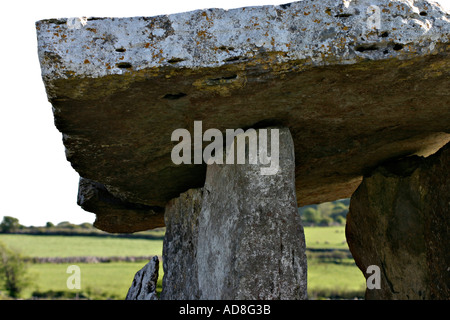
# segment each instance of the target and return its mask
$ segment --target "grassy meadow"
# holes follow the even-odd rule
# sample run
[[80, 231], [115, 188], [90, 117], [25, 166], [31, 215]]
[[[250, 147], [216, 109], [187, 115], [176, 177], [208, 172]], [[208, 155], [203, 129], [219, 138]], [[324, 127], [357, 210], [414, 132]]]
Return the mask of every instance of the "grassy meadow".
[[[81, 290], [69, 290], [66, 285], [67, 278], [71, 275], [65, 272], [70, 263], [32, 263], [29, 267], [29, 273], [32, 283], [21, 295], [26, 299], [33, 297], [50, 298], [71, 298], [106, 299], [124, 299], [131, 284], [135, 273], [145, 265], [147, 261], [138, 262], [80, 263], [76, 263], [81, 269]], [[343, 225], [336, 227], [305, 227], [305, 234], [307, 249], [312, 249], [307, 252], [308, 258], [308, 294], [310, 299], [337, 298], [351, 299], [357, 297], [362, 298], [365, 288], [365, 280], [362, 274], [348, 255]], [[64, 257], [87, 256], [109, 257], [126, 256], [162, 256], [162, 234], [159, 230], [159, 239], [120, 238], [114, 237], [43, 235], [0, 234], [0, 240], [10, 248], [20, 251], [24, 257]], [[160, 292], [163, 273], [162, 263], [160, 262], [159, 290]], [[315, 252], [325, 248], [326, 254]]]
[[348, 249], [348, 247], [345, 236], [345, 226], [330, 226], [328, 227], [304, 227], [305, 239], [306, 244], [307, 248], [312, 248], [335, 249]]
[[307, 250], [308, 277], [308, 295], [309, 299], [324, 299], [322, 298], [344, 299], [363, 298], [366, 284], [365, 279], [362, 273], [356, 265], [348, 250], [348, 246], [346, 242], [344, 226], [331, 226], [327, 227], [304, 227], [306, 245], [307, 249], [327, 249], [325, 254], [310, 251], [314, 250]]
[[137, 256], [162, 255], [162, 239], [149, 239], [109, 237], [83, 236], [40, 235], [12, 234], [0, 234], [0, 240], [10, 248], [21, 252], [24, 256], [35, 257], [64, 257], [87, 256], [107, 257], [118, 256]]
[[[81, 290], [69, 290], [66, 285], [66, 281], [70, 274], [66, 273], [67, 267], [73, 263], [52, 264], [52, 263], [32, 264], [29, 270], [33, 279], [35, 279], [34, 285], [27, 289], [23, 294], [23, 298], [28, 298], [41, 295], [47, 298], [70, 297], [74, 298], [78, 292], [78, 298], [99, 299], [124, 299], [131, 284], [135, 273], [145, 265], [147, 261], [139, 262], [124, 262], [102, 263], [75, 263], [80, 267], [81, 273]], [[162, 270], [162, 264], [159, 269]]]

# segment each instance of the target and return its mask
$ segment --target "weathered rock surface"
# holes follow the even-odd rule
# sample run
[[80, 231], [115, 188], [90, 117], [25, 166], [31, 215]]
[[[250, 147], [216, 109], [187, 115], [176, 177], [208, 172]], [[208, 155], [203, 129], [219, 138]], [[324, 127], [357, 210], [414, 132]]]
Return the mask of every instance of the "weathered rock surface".
[[142, 269], [137, 272], [134, 278], [131, 286], [126, 296], [126, 300], [158, 300], [156, 293], [156, 288], [159, 272], [159, 260], [157, 256], [154, 256]]
[[166, 207], [165, 220], [166, 230], [163, 248], [163, 266], [164, 270], [163, 285], [163, 289], [161, 293], [161, 300], [198, 300], [201, 296], [198, 283], [198, 267], [197, 262], [198, 234], [199, 214], [201, 210], [203, 195], [201, 187], [200, 189], [191, 189], [169, 202]]
[[265, 165], [257, 164], [214, 164], [208, 166], [205, 185], [203, 189], [190, 190], [177, 199], [170, 201], [166, 211], [166, 237], [164, 243], [163, 261], [165, 271], [161, 299], [306, 299], [307, 272], [304, 235], [297, 207], [295, 188], [295, 164], [292, 139], [288, 129], [280, 129], [280, 155], [279, 170], [276, 175], [260, 175], [260, 169]]
[[[119, 233], [127, 233], [151, 229], [164, 226], [164, 210], [159, 207], [154, 207], [141, 204], [133, 203], [118, 198], [113, 195], [100, 183], [87, 179], [81, 177], [79, 182], [78, 197], [77, 203], [85, 210], [96, 213], [96, 219], [94, 225], [96, 228], [110, 232]], [[125, 216], [122, 212], [126, 212]]]
[[[67, 158], [82, 177], [98, 183], [117, 199], [130, 204], [164, 208], [168, 201], [189, 189], [203, 187], [206, 165], [174, 165], [169, 157], [174, 144], [170, 142], [172, 131], [179, 128], [193, 129], [193, 120], [203, 120], [203, 128], [229, 129], [281, 125], [289, 128], [295, 144], [297, 203], [303, 205], [349, 197], [360, 183], [362, 175], [386, 160], [414, 154], [427, 155], [437, 150], [449, 140], [450, 99], [449, 14], [436, 4], [425, 1], [388, 0], [320, 1], [307, 0], [284, 5], [244, 8], [229, 10], [213, 9], [153, 17], [113, 18], [89, 18], [84, 26], [63, 19], [36, 22], [39, 58], [46, 90], [53, 107], [56, 127], [62, 132]], [[96, 212], [103, 208], [97, 227], [107, 231], [121, 230], [122, 221], [130, 221], [128, 229], [140, 230], [160, 224], [160, 216], [151, 214], [142, 225], [140, 219], [109, 217], [105, 205], [100, 204], [83, 207]], [[120, 203], [119, 210], [109, 209], [124, 216], [137, 214], [134, 209], [128, 210]]]
[[366, 299], [450, 299], [450, 255], [448, 251], [450, 240], [450, 143], [429, 158], [413, 157], [389, 163], [379, 167], [365, 178], [352, 197], [347, 222], [346, 233], [348, 244], [358, 266], [367, 277], [366, 270], [369, 265], [377, 265], [381, 271], [381, 289], [366, 290]]

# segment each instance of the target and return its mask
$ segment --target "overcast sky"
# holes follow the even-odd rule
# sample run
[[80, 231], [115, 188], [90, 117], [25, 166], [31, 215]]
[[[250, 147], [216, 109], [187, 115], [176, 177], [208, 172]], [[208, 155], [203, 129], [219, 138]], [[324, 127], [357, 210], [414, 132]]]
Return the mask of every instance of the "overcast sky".
[[[76, 203], [79, 176], [66, 160], [60, 132], [55, 128], [50, 104], [47, 99], [40, 73], [37, 51], [35, 21], [43, 19], [84, 16], [111, 17], [152, 16], [214, 7], [226, 9], [247, 6], [277, 4], [292, 2], [288, 0], [235, 0], [170, 1], [138, 1], [134, 0], [120, 1], [60, 1], [34, 0], [36, 1], [9, 1], [2, 4], [3, 17], [0, 19], [1, 45], [0, 55], [2, 104], [0, 110], [0, 219], [4, 216], [12, 216], [18, 218], [21, 224], [38, 226], [50, 221], [56, 224], [62, 221], [69, 221], [73, 223], [93, 222], [96, 215], [83, 211]], [[440, 0], [439, 2], [449, 10], [450, 0]]]

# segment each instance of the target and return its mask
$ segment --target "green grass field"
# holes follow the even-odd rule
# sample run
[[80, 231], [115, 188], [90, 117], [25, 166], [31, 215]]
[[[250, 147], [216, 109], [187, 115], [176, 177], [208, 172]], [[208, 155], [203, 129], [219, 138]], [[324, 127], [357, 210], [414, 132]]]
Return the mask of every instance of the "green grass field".
[[[80, 267], [81, 273], [81, 290], [68, 290], [66, 283], [70, 274], [66, 273], [69, 263], [57, 264], [43, 263], [45, 264], [32, 264], [29, 270], [34, 282], [23, 294], [23, 298], [29, 298], [33, 292], [38, 291], [42, 293], [51, 291], [56, 292], [71, 292], [74, 294], [78, 293], [83, 296], [90, 299], [125, 299], [127, 293], [136, 272], [142, 268], [148, 261], [140, 262], [125, 262], [103, 263], [96, 264], [80, 263], [76, 265]], [[162, 264], [160, 261], [160, 270], [159, 287], [161, 287], [162, 277]]]
[[[365, 290], [365, 279], [362, 273], [355, 264], [352, 258], [345, 258], [341, 259], [337, 258], [317, 259], [313, 255], [308, 257], [308, 295], [310, 299], [330, 298], [343, 298], [348, 299], [359, 298], [363, 298]], [[304, 227], [306, 247], [310, 249], [333, 249], [348, 250], [348, 247], [345, 236], [345, 230], [344, 226], [334, 226], [330, 227]]]
[[331, 226], [329, 227], [305, 227], [304, 230], [305, 236], [305, 240], [307, 248], [312, 248], [335, 249], [348, 249], [348, 246], [346, 242], [344, 227], [342, 226]]
[[337, 298], [344, 299], [363, 298], [366, 284], [364, 276], [354, 263], [353, 259], [344, 259], [338, 263], [330, 261], [328, 262], [316, 261], [318, 260], [308, 261], [308, 293], [309, 299]]
[[20, 251], [23, 255], [33, 257], [60, 257], [93, 256], [106, 257], [117, 256], [139, 256], [162, 255], [162, 240], [122, 238], [112, 237], [78, 236], [33, 235], [0, 234], [0, 240], [11, 248]]
[[[69, 264], [31, 264], [29, 270], [32, 281], [32, 285], [22, 294], [23, 298], [30, 298], [33, 292], [47, 293], [52, 292], [65, 292], [66, 296], [78, 293], [81, 297], [92, 299], [124, 299], [133, 279], [135, 273], [145, 265], [146, 261], [140, 262], [117, 262], [93, 264], [78, 263], [81, 273], [81, 290], [67, 290], [66, 282], [69, 275], [66, 271]], [[108, 237], [28, 235], [16, 235], [0, 234], [0, 241], [4, 243], [9, 247], [19, 250], [24, 256], [37, 257], [100, 256], [104, 257], [119, 256], [148, 256], [155, 255], [162, 256], [162, 240], [120, 238]], [[320, 259], [313, 255], [308, 257], [308, 294], [310, 298], [317, 299], [329, 297], [336, 298], [345, 298], [362, 297], [365, 286], [365, 280], [362, 274], [351, 259], [345, 258]], [[348, 248], [345, 240], [344, 227], [305, 227], [305, 235], [307, 248], [320, 249], [344, 249]], [[163, 271], [161, 262], [159, 284], [161, 285]]]

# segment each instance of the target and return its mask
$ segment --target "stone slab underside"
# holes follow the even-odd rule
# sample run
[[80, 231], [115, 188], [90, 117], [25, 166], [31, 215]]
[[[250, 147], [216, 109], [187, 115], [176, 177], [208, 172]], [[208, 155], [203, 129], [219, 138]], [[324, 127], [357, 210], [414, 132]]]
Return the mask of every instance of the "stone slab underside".
[[[38, 49], [44, 83], [53, 107], [56, 127], [62, 132], [67, 158], [79, 175], [109, 193], [107, 205], [97, 200], [105, 197], [79, 199], [79, 204], [87, 210], [99, 213], [97, 226], [111, 232], [128, 232], [162, 226], [162, 210], [168, 201], [191, 188], [204, 187], [206, 165], [174, 165], [169, 157], [175, 142], [170, 141], [172, 131], [179, 128], [193, 129], [194, 120], [203, 120], [203, 128], [232, 129], [281, 125], [290, 129], [295, 147], [295, 175], [298, 206], [349, 197], [360, 183], [362, 175], [387, 160], [415, 154], [426, 155], [433, 153], [449, 140], [450, 107], [449, 14], [437, 5], [422, 1], [297, 1], [289, 5], [245, 8], [230, 10], [212, 9], [155, 17], [113, 18], [89, 18], [86, 25], [69, 29], [65, 19], [37, 21]], [[366, 23], [371, 16], [370, 4], [380, 8], [380, 29], [369, 30]], [[123, 219], [105, 209], [118, 203]]]

